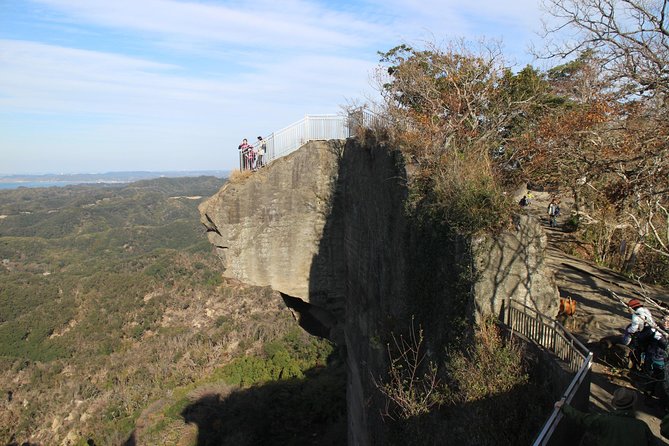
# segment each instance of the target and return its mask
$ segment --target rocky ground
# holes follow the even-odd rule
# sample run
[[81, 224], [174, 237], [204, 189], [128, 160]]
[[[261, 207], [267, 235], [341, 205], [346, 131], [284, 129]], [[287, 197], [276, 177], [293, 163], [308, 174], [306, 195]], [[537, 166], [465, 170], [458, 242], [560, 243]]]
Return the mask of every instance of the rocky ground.
[[[631, 319], [631, 315], [624, 304], [614, 296], [618, 295], [625, 302], [632, 298], [643, 298], [644, 293], [657, 301], [669, 303], [669, 292], [658, 288], [642, 287], [620, 274], [592, 263], [566, 254], [563, 249], [566, 245], [575, 243], [572, 236], [561, 229], [561, 225], [567, 218], [563, 215], [558, 220], [559, 228], [550, 228], [546, 212], [551, 196], [546, 192], [532, 192], [533, 200], [527, 211], [541, 220], [548, 236], [548, 260], [555, 272], [555, 278], [562, 298], [571, 297], [576, 303], [576, 314], [563, 320], [565, 327], [584, 343], [594, 354], [590, 402], [590, 410], [604, 412], [609, 410], [613, 391], [621, 385], [639, 390], [639, 398], [637, 402], [637, 416], [648, 424], [658, 439], [658, 444], [669, 444], [659, 433], [661, 418], [666, 414], [657, 397], [645, 395], [641, 391], [646, 381], [645, 377], [634, 373], [612, 360], [609, 355], [610, 351], [603, 347], [601, 340], [605, 338], [620, 335]], [[660, 311], [652, 310], [657, 322], [662, 320]], [[569, 209], [568, 203], [561, 203], [562, 210]]]

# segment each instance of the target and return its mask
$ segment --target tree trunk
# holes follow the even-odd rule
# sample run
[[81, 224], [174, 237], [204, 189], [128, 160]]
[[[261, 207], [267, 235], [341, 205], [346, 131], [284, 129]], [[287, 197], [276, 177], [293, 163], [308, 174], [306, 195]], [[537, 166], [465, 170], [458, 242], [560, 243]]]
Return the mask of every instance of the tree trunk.
[[633, 248], [629, 252], [625, 259], [623, 266], [623, 272], [630, 273], [636, 264], [638, 256], [641, 251], [643, 244], [635, 240]]

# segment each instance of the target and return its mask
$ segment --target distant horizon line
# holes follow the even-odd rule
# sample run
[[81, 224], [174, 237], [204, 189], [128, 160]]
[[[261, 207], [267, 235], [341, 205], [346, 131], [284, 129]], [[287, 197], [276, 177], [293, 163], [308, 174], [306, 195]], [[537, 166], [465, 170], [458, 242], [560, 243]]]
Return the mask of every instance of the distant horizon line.
[[109, 171], [87, 172], [83, 171], [77, 172], [32, 172], [10, 173], [6, 173], [0, 172], [0, 178], [35, 176], [62, 176], [85, 175], [101, 175], [130, 174], [161, 174], [184, 173], [199, 173], [212, 172], [229, 173], [234, 169], [185, 169], [183, 170], [123, 170]]

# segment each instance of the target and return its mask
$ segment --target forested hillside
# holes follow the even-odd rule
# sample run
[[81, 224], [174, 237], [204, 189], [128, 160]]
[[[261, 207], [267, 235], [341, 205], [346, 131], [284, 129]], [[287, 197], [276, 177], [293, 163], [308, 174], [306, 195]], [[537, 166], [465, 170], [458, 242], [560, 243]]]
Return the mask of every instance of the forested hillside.
[[[196, 399], [188, 394], [203, 385], [251, 384], [274, 378], [302, 377], [303, 371], [324, 362], [332, 347], [309, 339], [295, 328], [290, 313], [270, 291], [221, 281], [218, 264], [199, 222], [197, 205], [220, 188], [225, 181], [214, 177], [145, 180], [125, 186], [73, 186], [65, 188], [23, 189], [0, 192], [0, 387], [4, 395], [0, 415], [0, 443], [69, 444], [121, 444], [129, 438], [141, 413], [153, 402], [152, 414], [159, 407], [159, 420], [144, 435], [144, 444], [160, 444], [198, 433], [196, 429], [187, 430], [181, 411]], [[257, 359], [231, 360], [246, 353]]]
[[[545, 70], [529, 65], [519, 70], [510, 68], [500, 45], [494, 41], [470, 42], [456, 39], [445, 45], [428, 44], [421, 48], [401, 44], [380, 55], [383, 69], [378, 71], [377, 80], [383, 99], [376, 107], [380, 112], [375, 137], [401, 150], [417, 170], [411, 183], [414, 213], [439, 219], [463, 234], [492, 229], [509, 224], [509, 213], [518, 207], [518, 196], [512, 203], [508, 198], [523, 184], [551, 192], [555, 200], [563, 200], [563, 215], [571, 217], [565, 229], [575, 232], [582, 243], [574, 248], [575, 253], [650, 283], [669, 284], [669, 75], [669, 36], [665, 17], [668, 5], [667, 0], [655, 2], [545, 0], [553, 29], [547, 25], [545, 47], [536, 49], [536, 54], [553, 65]], [[565, 28], [574, 33], [574, 40], [562, 41]]]

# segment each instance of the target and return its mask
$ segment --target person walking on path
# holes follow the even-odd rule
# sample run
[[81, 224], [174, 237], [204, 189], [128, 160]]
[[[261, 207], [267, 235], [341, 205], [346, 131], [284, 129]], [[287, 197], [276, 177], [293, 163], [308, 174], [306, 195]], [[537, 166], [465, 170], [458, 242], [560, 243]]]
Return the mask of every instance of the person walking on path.
[[629, 308], [633, 311], [631, 322], [625, 329], [625, 333], [622, 340], [623, 344], [629, 346], [633, 353], [632, 360], [635, 367], [640, 370], [649, 368], [652, 363], [652, 359], [646, 358], [649, 362], [644, 365], [643, 357], [647, 354], [651, 352], [647, 351], [654, 341], [660, 342], [663, 338], [662, 333], [658, 331], [653, 319], [651, 312], [646, 308], [640, 300], [636, 299], [631, 299], [627, 304]]
[[557, 227], [557, 217], [559, 216], [560, 212], [559, 204], [556, 198], [553, 198], [550, 203], [548, 207], [548, 212], [550, 224], [551, 227]]
[[630, 345], [633, 337], [644, 330], [653, 328], [655, 325], [652, 314], [643, 304], [639, 299], [631, 299], [627, 304], [629, 308], [633, 311], [631, 322], [625, 329], [625, 334], [623, 338], [623, 345]]
[[590, 434], [591, 444], [602, 446], [638, 446], [657, 445], [656, 439], [645, 422], [636, 418], [634, 408], [637, 397], [635, 390], [621, 387], [614, 392], [611, 403], [614, 408], [612, 412], [602, 414], [598, 413], [591, 414], [582, 412], [565, 403], [564, 398], [555, 403], [555, 408], [561, 410], [565, 417], [571, 420], [586, 431], [586, 435]]

